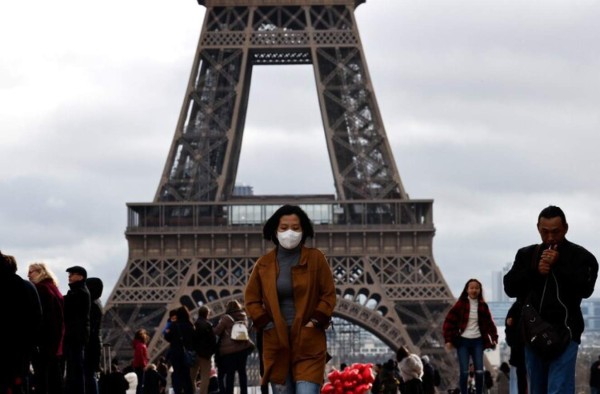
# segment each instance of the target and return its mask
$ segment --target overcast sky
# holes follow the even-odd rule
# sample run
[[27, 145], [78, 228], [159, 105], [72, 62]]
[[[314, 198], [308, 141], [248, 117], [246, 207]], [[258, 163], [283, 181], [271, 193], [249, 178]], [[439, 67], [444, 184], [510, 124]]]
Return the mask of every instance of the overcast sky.
[[[538, 212], [550, 203], [564, 208], [571, 228], [567, 237], [600, 257], [600, 109], [600, 1], [369, 0], [355, 11], [377, 99], [402, 181], [412, 199], [434, 199], [434, 257], [456, 297], [469, 277], [481, 278], [487, 298], [491, 298], [491, 275], [513, 260], [517, 248], [538, 241], [535, 225]], [[65, 268], [78, 263], [105, 281], [105, 301], [127, 261], [126, 202], [150, 202], [154, 197], [175, 129], [205, 10], [192, 0], [31, 1], [0, 2], [0, 250], [16, 256], [22, 275], [31, 261], [46, 261], [58, 275], [63, 292], [67, 290]], [[311, 66], [255, 66], [237, 182], [252, 185], [256, 194], [333, 193], [334, 189]]]

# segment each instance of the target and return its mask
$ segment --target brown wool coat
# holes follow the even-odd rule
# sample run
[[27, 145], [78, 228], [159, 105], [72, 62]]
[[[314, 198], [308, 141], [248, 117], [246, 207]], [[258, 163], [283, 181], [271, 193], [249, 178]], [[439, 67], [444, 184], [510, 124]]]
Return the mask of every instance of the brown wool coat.
[[[336, 302], [335, 287], [331, 270], [324, 255], [320, 250], [302, 246], [300, 260], [297, 266], [292, 267], [292, 278], [296, 316], [288, 334], [288, 327], [280, 311], [277, 294], [276, 281], [279, 269], [276, 259], [276, 249], [261, 257], [255, 264], [245, 291], [245, 308], [257, 329], [261, 329], [270, 322], [274, 322], [274, 328], [263, 331], [263, 350], [264, 372], [262, 383], [273, 382], [279, 384], [284, 384], [288, 371], [292, 371], [294, 381], [307, 381], [323, 384], [326, 359], [326, 336], [323, 328], [328, 327]], [[312, 319], [317, 319], [321, 328], [304, 327]]]

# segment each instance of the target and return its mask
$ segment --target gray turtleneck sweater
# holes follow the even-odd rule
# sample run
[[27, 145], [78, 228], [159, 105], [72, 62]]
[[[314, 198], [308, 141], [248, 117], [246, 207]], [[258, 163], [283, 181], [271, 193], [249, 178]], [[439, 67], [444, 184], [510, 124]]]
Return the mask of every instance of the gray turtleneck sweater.
[[295, 311], [292, 279], [291, 272], [292, 267], [298, 264], [300, 256], [301, 245], [293, 249], [289, 250], [282, 247], [278, 247], [277, 254], [277, 260], [279, 267], [279, 274], [277, 278], [277, 291], [281, 313], [289, 326], [292, 326], [295, 315]]

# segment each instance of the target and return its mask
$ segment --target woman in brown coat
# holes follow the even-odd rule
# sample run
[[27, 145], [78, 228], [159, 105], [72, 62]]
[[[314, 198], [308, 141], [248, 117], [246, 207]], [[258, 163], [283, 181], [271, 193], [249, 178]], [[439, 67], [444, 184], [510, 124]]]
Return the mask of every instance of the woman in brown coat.
[[237, 300], [232, 300], [227, 303], [226, 312], [220, 319], [218, 323], [213, 329], [214, 334], [219, 336], [218, 355], [217, 359], [219, 390], [221, 394], [233, 394], [235, 373], [237, 372], [238, 376], [240, 390], [240, 394], [248, 394], [246, 366], [248, 356], [254, 348], [254, 344], [249, 340], [235, 340], [231, 338], [233, 326], [235, 322], [242, 322], [247, 327], [247, 317]]
[[314, 230], [306, 213], [298, 206], [285, 205], [278, 209], [266, 223], [263, 229], [263, 237], [275, 243], [275, 249], [260, 258], [255, 264], [245, 291], [245, 303], [246, 309], [257, 330], [262, 330], [263, 338], [262, 360], [264, 364], [264, 373], [262, 377], [262, 384], [271, 383], [274, 393], [284, 392], [302, 394], [319, 393], [324, 377], [326, 358], [326, 336], [324, 330], [328, 327], [336, 302], [335, 286], [331, 270], [324, 255], [320, 250], [303, 246], [306, 239], [314, 236]]

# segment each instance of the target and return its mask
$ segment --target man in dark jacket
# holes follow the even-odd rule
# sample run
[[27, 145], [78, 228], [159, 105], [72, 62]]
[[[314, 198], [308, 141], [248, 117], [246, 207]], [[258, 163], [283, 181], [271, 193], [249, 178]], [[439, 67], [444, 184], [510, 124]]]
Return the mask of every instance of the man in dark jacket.
[[210, 376], [211, 362], [211, 356], [216, 353], [217, 343], [216, 337], [213, 331], [213, 326], [208, 320], [210, 313], [210, 309], [204, 305], [199, 308], [198, 314], [198, 318], [195, 323], [194, 344], [194, 349], [198, 355], [196, 364], [190, 368], [192, 381], [195, 385], [196, 378], [199, 370], [201, 375], [200, 394], [208, 394], [208, 389]]
[[0, 393], [10, 392], [15, 393], [22, 393], [26, 385], [27, 373], [39, 336], [38, 330], [42, 321], [42, 313], [41, 306], [37, 291], [33, 285], [16, 274], [17, 268], [16, 261], [13, 256], [3, 255], [0, 251], [0, 314], [4, 320], [0, 326]]
[[549, 206], [541, 211], [538, 217], [537, 227], [543, 244], [524, 247], [517, 252], [513, 266], [504, 278], [504, 286], [506, 294], [521, 301], [525, 300], [536, 309], [543, 319], [556, 327], [568, 330], [571, 340], [564, 351], [555, 358], [549, 359], [536, 354], [529, 345], [525, 345], [525, 360], [530, 382], [531, 394], [546, 393], [575, 393], [575, 368], [578, 349], [584, 327], [580, 305], [583, 298], [588, 298], [593, 293], [598, 271], [598, 264], [596, 258], [584, 248], [568, 241], [565, 237], [568, 230], [568, 226], [564, 213], [559, 207]]
[[89, 341], [85, 348], [84, 366], [86, 387], [86, 394], [98, 394], [97, 374], [100, 370], [100, 364], [102, 348], [101, 334], [100, 331], [102, 315], [102, 308], [100, 299], [103, 289], [103, 283], [101, 279], [97, 278], [87, 278], [85, 282], [90, 294], [91, 301], [90, 316], [90, 334]]
[[422, 386], [424, 394], [436, 394], [436, 387], [440, 385], [441, 379], [439, 372], [432, 364], [428, 356], [424, 354], [421, 358], [423, 366]]
[[65, 394], [85, 394], [84, 359], [84, 350], [89, 340], [90, 332], [90, 315], [91, 301], [90, 294], [85, 282], [87, 276], [87, 272], [82, 266], [74, 266], [67, 269], [70, 289], [64, 297], [65, 327], [64, 352], [66, 373], [65, 390]]

